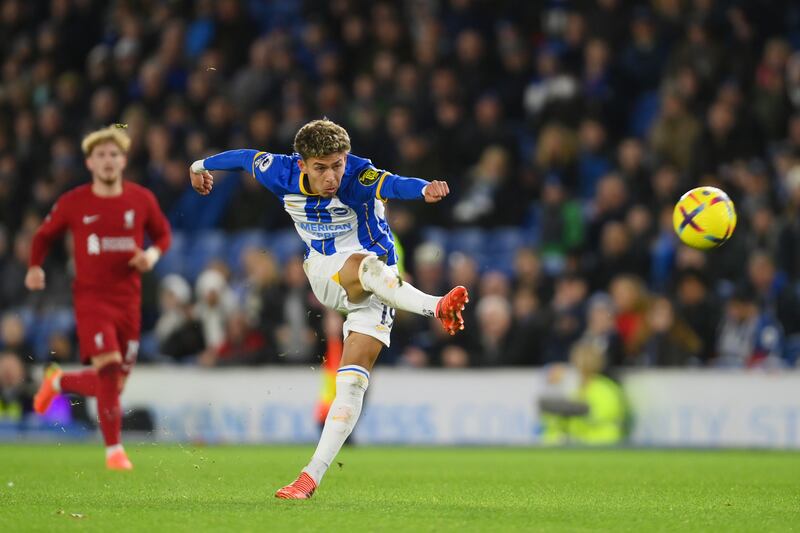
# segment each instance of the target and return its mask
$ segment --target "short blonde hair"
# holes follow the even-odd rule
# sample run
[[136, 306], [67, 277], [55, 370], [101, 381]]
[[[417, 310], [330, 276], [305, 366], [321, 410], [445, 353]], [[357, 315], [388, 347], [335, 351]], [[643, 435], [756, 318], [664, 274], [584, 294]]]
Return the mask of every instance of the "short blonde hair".
[[321, 119], [309, 122], [300, 128], [294, 139], [294, 150], [305, 160], [309, 158], [321, 157], [340, 152], [349, 152], [351, 148], [349, 135], [343, 127], [327, 119]]
[[81, 147], [84, 154], [87, 158], [91, 154], [92, 150], [98, 145], [110, 141], [116, 143], [123, 153], [127, 153], [130, 147], [131, 141], [129, 137], [122, 127], [113, 125], [92, 132], [85, 136], [81, 143]]

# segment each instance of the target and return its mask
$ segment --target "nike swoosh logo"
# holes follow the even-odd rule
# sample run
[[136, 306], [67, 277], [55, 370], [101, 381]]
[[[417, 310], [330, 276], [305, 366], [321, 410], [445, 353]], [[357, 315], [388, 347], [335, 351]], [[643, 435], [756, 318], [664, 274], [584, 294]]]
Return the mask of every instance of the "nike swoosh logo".
[[83, 223], [86, 225], [90, 224], [98, 220], [100, 215], [94, 215], [92, 216], [83, 216]]

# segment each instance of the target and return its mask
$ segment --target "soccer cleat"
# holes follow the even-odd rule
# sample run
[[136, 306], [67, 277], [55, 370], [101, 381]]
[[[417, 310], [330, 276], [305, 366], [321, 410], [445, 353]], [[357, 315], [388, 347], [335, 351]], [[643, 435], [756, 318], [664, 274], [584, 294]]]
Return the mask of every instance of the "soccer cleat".
[[317, 487], [317, 485], [313, 478], [305, 472], [302, 472], [295, 481], [275, 492], [275, 497], [281, 499], [310, 499]]
[[464, 323], [461, 312], [465, 309], [465, 304], [469, 302], [468, 292], [466, 288], [462, 286], [457, 286], [440, 299], [437, 305], [436, 312], [436, 316], [441, 322], [445, 330], [451, 335], [455, 335], [456, 331], [464, 329]]
[[132, 470], [133, 466], [126, 454], [124, 450], [118, 450], [107, 457], [106, 461], [106, 465], [109, 470]]
[[53, 400], [58, 396], [58, 392], [54, 388], [53, 384], [55, 380], [60, 378], [63, 373], [58, 365], [52, 364], [47, 369], [43, 380], [34, 398], [34, 409], [37, 414], [43, 414], [48, 410]]

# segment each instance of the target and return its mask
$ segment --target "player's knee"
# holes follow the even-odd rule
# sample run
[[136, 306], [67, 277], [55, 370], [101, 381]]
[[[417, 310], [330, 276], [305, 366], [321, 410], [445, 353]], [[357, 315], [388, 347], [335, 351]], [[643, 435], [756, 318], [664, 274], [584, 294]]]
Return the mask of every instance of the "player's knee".
[[92, 358], [92, 364], [98, 372], [105, 367], [112, 365], [121, 365], [123, 360], [121, 353], [117, 351], [118, 352], [111, 352], [98, 355]]
[[374, 255], [368, 255], [360, 262], [358, 273], [360, 282], [364, 289], [374, 293], [377, 287], [396, 288], [400, 282], [400, 278], [389, 269], [384, 262]]

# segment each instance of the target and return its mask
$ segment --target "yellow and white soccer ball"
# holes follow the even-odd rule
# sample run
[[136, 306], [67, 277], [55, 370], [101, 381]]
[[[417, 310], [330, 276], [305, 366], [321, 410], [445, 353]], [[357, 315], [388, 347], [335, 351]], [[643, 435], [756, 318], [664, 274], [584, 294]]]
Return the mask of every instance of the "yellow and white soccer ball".
[[709, 249], [718, 247], [725, 243], [731, 236], [736, 226], [737, 218], [733, 203], [725, 192], [715, 187], [705, 186], [695, 188], [684, 194], [676, 204], [673, 213], [673, 225], [676, 232], [683, 243], [691, 247], [699, 249]]

